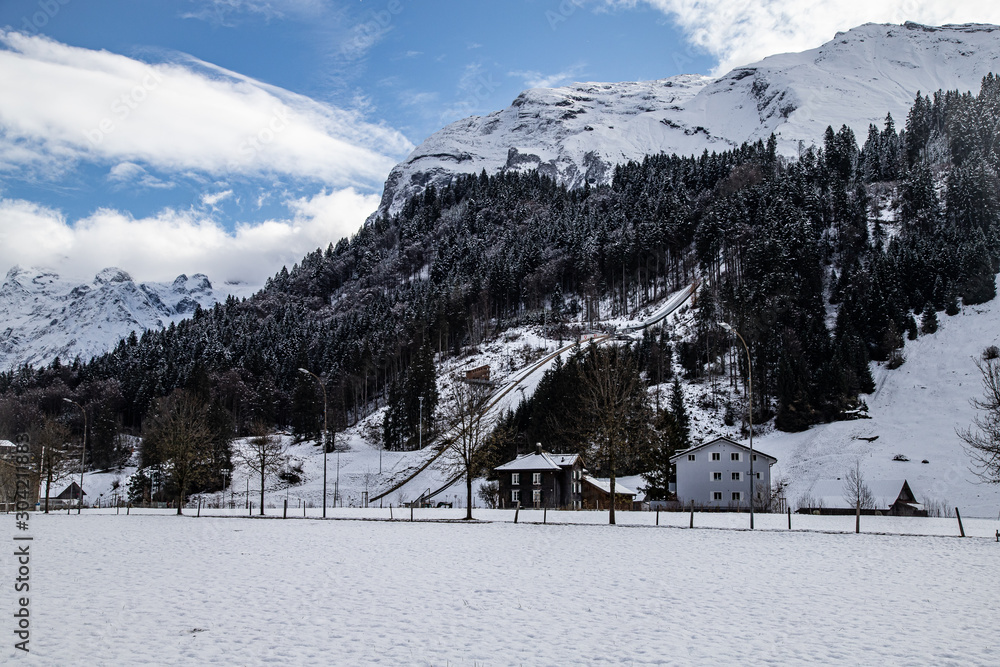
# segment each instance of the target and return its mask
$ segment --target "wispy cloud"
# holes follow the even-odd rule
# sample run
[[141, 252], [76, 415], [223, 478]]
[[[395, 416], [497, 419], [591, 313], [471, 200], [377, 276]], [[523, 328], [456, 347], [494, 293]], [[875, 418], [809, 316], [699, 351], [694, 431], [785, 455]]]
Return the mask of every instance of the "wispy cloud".
[[[228, 232], [210, 212], [166, 210], [154, 216], [137, 219], [119, 210], [103, 209], [71, 224], [60, 211], [24, 200], [0, 199], [0, 268], [14, 265], [51, 267], [70, 277], [85, 278], [108, 266], [119, 266], [140, 280], [170, 280], [181, 273], [204, 272], [214, 281], [237, 280], [260, 284], [284, 265], [290, 266], [308, 252], [357, 231], [367, 215], [377, 207], [380, 197], [347, 189], [323, 191], [313, 196], [287, 201], [290, 217], [256, 224], [237, 225], [234, 232]], [[221, 192], [208, 197], [220, 201], [232, 193]]]
[[0, 139], [0, 171], [31, 170], [55, 178], [81, 161], [113, 165], [129, 162], [160, 173], [194, 171], [215, 177], [236, 176], [286, 175], [339, 188], [377, 189], [394, 162], [412, 149], [412, 145], [399, 131], [366, 121], [358, 112], [334, 107], [184, 55], [171, 62], [147, 63], [116, 54], [68, 46], [40, 36], [0, 31]]
[[107, 180], [118, 186], [142, 187], [156, 189], [170, 189], [176, 187], [174, 182], [162, 180], [150, 174], [141, 166], [132, 162], [122, 162], [113, 166], [108, 173]]
[[575, 81], [587, 67], [584, 63], [579, 63], [558, 73], [544, 74], [538, 71], [513, 71], [508, 73], [509, 76], [521, 79], [526, 87], [531, 88], [547, 88], [554, 87]]
[[911, 21], [933, 25], [970, 22], [1000, 23], [1000, 4], [992, 0], [886, 0], [761, 0], [754, 2], [734, 2], [730, 0], [603, 0], [610, 6], [633, 7], [641, 3], [654, 7], [669, 16], [686, 35], [692, 44], [718, 58], [718, 73], [759, 60], [771, 54], [798, 51], [814, 48], [833, 38], [835, 32], [849, 29], [868, 22], [895, 23]]
[[189, 0], [190, 10], [180, 12], [182, 17], [206, 21], [215, 25], [230, 27], [235, 26], [241, 18], [250, 16], [262, 18], [266, 20], [281, 19], [290, 16], [297, 18], [312, 16], [321, 11], [325, 3], [321, 0]]

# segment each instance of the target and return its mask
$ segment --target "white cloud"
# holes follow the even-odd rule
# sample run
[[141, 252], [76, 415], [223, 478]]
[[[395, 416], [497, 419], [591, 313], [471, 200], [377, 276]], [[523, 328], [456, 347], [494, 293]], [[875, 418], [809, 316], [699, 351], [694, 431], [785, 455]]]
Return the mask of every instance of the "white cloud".
[[216, 283], [234, 279], [260, 285], [284, 265], [291, 267], [306, 253], [357, 232], [367, 215], [378, 207], [379, 197], [347, 188], [322, 192], [314, 196], [286, 202], [292, 213], [288, 219], [269, 220], [262, 223], [237, 225], [234, 232], [229, 232], [214, 218], [203, 212], [166, 210], [152, 217], [136, 219], [121, 211], [102, 209], [70, 225], [59, 211], [22, 200], [0, 199], [0, 268], [14, 265], [51, 267], [66, 276], [80, 279], [89, 278], [105, 267], [116, 266], [126, 270], [138, 280], [170, 280], [182, 273], [204, 272]]
[[170, 189], [176, 185], [172, 182], [164, 181], [150, 174], [141, 166], [132, 162], [123, 162], [115, 165], [109, 170], [107, 180], [119, 187], [127, 185], [159, 189]]
[[[706, 51], [719, 59], [718, 73], [723, 73], [735, 66], [747, 64], [776, 53], [793, 52], [814, 48], [832, 39], [837, 31], [844, 31], [868, 22], [899, 23], [910, 21], [932, 25], [973, 22], [986, 23], [1000, 23], [1000, 4], [992, 0], [880, 0], [760, 0], [753, 2], [735, 2], [731, 0], [605, 0], [609, 5], [634, 6], [640, 2], [653, 6], [671, 17], [687, 36], [693, 45]], [[686, 62], [687, 56], [679, 54], [675, 60]]]
[[521, 78], [525, 86], [529, 88], [549, 88], [558, 86], [575, 81], [585, 69], [585, 64], [580, 63], [560, 72], [551, 74], [546, 74], [536, 71], [513, 71], [508, 73], [508, 76]]
[[206, 193], [202, 195], [201, 200], [202, 205], [214, 208], [221, 202], [233, 196], [233, 190], [229, 189], [216, 193]]
[[390, 128], [365, 121], [358, 113], [336, 108], [189, 57], [178, 62], [149, 64], [111, 53], [68, 46], [43, 37], [0, 31], [0, 140], [0, 170], [32, 170], [55, 178], [80, 161], [115, 164], [129, 162], [163, 171], [191, 171], [217, 176], [252, 176], [282, 174], [338, 187], [378, 188], [391, 167], [414, 147], [402, 134]]

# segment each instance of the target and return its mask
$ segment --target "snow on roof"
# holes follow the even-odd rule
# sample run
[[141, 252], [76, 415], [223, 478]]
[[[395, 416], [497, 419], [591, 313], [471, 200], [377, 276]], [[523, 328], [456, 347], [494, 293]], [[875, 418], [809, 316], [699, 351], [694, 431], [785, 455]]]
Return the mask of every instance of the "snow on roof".
[[5, 440], [0, 439], [0, 449], [16, 449], [16, 445], [11, 441]]
[[[828, 479], [815, 482], [809, 495], [817, 505], [826, 508], [849, 508], [851, 505], [845, 497], [845, 480], [841, 479], [832, 480]], [[898, 500], [907, 482], [904, 478], [896, 480], [880, 480], [866, 481], [865, 484], [871, 492], [875, 502], [875, 509], [888, 509]], [[909, 505], [916, 506], [920, 503], [908, 502]]]
[[[589, 475], [584, 475], [582, 479], [593, 486], [610, 495], [610, 478], [596, 478]], [[616, 479], [615, 490], [615, 495], [629, 495], [633, 496], [637, 495], [636, 491], [630, 489], [620, 484]]]
[[560, 470], [563, 468], [549, 455], [543, 452], [523, 455], [508, 463], [501, 465], [496, 468], [497, 471], [532, 471], [555, 470]]
[[[740, 448], [747, 451], [751, 451], [749, 447], [725, 437], [717, 437], [679, 452], [670, 457], [671, 462], [683, 456], [693, 452], [699, 449], [721, 442]], [[752, 452], [756, 455], [769, 459], [771, 464], [776, 463], [778, 458], [762, 452], [755, 448]]]
[[574, 465], [580, 458], [580, 454], [547, 454], [551, 459], [559, 465], [564, 467]]

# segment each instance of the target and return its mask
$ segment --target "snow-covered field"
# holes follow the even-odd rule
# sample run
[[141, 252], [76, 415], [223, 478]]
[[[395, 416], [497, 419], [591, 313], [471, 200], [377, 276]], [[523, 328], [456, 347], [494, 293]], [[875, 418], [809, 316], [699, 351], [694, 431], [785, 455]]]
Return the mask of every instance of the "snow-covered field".
[[[995, 621], [1000, 589], [994, 570], [1000, 547], [991, 537], [955, 538], [780, 530], [782, 516], [760, 518], [779, 523], [771, 530], [711, 530], [593, 525], [539, 525], [540, 513], [521, 513], [522, 522], [453, 523], [176, 517], [161, 513], [105, 514], [33, 516], [32, 520], [31, 653], [15, 663], [29, 665], [367, 665], [920, 664], [996, 664], [998, 645]], [[551, 513], [548, 520], [605, 519], [603, 513]], [[698, 515], [697, 524], [741, 519], [746, 515]], [[792, 517], [798, 526], [822, 527], [828, 517]], [[970, 531], [991, 536], [996, 522], [971, 521]], [[418, 517], [449, 517], [459, 512], [418, 510]], [[653, 519], [653, 514], [623, 513], [621, 519]], [[13, 662], [12, 640], [3, 649], [4, 663]], [[12, 580], [11, 559], [4, 559], [5, 580]], [[483, 512], [485, 518], [510, 518], [510, 513]], [[877, 517], [887, 526], [903, 521]]]

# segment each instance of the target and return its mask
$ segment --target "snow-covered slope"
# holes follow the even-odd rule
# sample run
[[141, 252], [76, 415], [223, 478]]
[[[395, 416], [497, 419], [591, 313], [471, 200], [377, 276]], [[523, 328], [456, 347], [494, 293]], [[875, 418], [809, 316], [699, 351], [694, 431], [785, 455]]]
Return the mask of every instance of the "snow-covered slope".
[[98, 273], [92, 282], [82, 284], [62, 278], [54, 272], [41, 269], [24, 269], [15, 266], [8, 272], [0, 290], [0, 369], [5, 370], [27, 363], [33, 365], [47, 364], [57, 357], [68, 362], [77, 356], [86, 359], [111, 349], [118, 341], [131, 333], [160, 328], [191, 315], [197, 306], [210, 307], [229, 293], [215, 290], [206, 275], [179, 276], [171, 283], [137, 283], [125, 272], [116, 268], [107, 268]]
[[901, 128], [916, 92], [943, 89], [978, 90], [983, 75], [1000, 69], [1000, 27], [984, 25], [929, 27], [910, 23], [902, 25], [867, 24], [841, 34], [821, 47], [800, 53], [777, 55], [735, 70], [717, 79], [688, 74], [656, 81], [624, 83], [582, 83], [558, 88], [525, 90], [507, 109], [455, 122], [431, 136], [393, 169], [386, 183], [380, 212], [397, 212], [407, 198], [422, 191], [428, 184], [444, 185], [456, 174], [536, 169], [572, 187], [610, 181], [614, 164], [659, 152], [686, 154], [723, 150], [776, 133], [782, 153], [796, 155], [800, 145], [820, 144], [827, 125], [849, 125], [863, 142], [870, 122], [881, 125], [890, 111]]
[[[1000, 300], [995, 299], [984, 305], [967, 307], [951, 318], [939, 313], [940, 327], [936, 333], [905, 343], [906, 362], [896, 370], [875, 367], [876, 393], [862, 397], [868, 403], [871, 420], [847, 421], [815, 426], [802, 433], [773, 432], [755, 440], [755, 446], [779, 459], [771, 477], [782, 476], [789, 482], [788, 499], [794, 505], [802, 498], [812, 496], [816, 480], [842, 478], [857, 460], [867, 480], [906, 479], [919, 500], [960, 508], [964, 516], [997, 517], [1000, 510], [1000, 485], [982, 483], [971, 469], [972, 464], [955, 430], [971, 427], [976, 412], [969, 400], [983, 397], [982, 379], [973, 362], [989, 345], [1000, 345]], [[900, 454], [909, 461], [892, 460]]]

